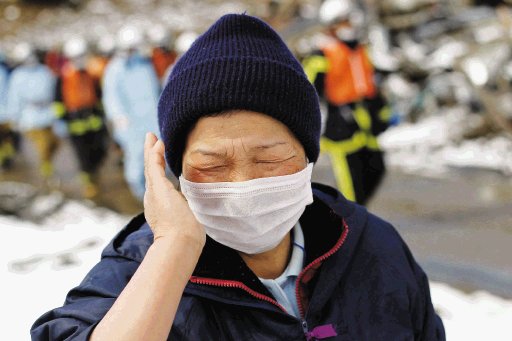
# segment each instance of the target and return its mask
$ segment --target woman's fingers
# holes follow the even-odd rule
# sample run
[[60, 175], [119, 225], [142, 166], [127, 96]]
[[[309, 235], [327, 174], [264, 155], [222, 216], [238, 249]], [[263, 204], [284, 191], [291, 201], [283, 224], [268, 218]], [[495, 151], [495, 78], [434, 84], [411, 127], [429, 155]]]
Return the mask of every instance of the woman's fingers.
[[163, 171], [165, 170], [165, 156], [164, 158], [165, 151], [165, 147], [162, 141], [160, 140], [158, 140], [152, 148], [155, 153], [156, 162], [161, 166]]
[[148, 188], [155, 186], [161, 186], [166, 185], [167, 179], [165, 175], [165, 160], [164, 156], [165, 148], [162, 141], [158, 140], [156, 136], [149, 132], [146, 136], [144, 151], [145, 175]]
[[145, 137], [144, 150], [144, 173], [146, 181], [148, 185], [151, 183], [151, 179], [149, 175], [149, 171], [148, 171], [150, 163], [149, 156], [150, 151], [152, 147], [156, 142], [156, 136], [153, 134], [148, 132]]
[[[184, 199], [167, 178], [165, 172], [165, 145], [153, 134], [148, 132], [144, 145], [144, 172], [146, 180], [146, 191], [144, 197], [144, 211], [146, 219], [153, 232], [154, 240], [167, 236], [169, 240], [173, 241], [178, 235], [186, 236], [187, 241], [189, 239], [198, 241], [202, 247], [205, 242], [205, 233], [203, 228], [198, 222]], [[183, 230], [182, 226], [189, 227]]]
[[149, 147], [149, 148], [153, 146], [158, 140], [158, 139], [154, 133], [149, 132], [146, 134], [145, 141], [145, 147]]

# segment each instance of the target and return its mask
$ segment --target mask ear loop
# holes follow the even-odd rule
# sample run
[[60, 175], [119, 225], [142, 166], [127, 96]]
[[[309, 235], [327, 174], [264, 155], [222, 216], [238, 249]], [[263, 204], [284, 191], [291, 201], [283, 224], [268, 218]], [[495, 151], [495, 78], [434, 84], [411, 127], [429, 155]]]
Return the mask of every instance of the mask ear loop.
[[181, 175], [177, 177], [177, 181], [178, 180], [176, 185], [175, 187], [177, 191], [181, 193], [181, 183], [179, 179], [182, 175]]
[[182, 193], [181, 188], [181, 182], [179, 181], [179, 177], [178, 179], [178, 183], [177, 181], [176, 189], [179, 193], [185, 200], [185, 201], [189, 202], [188, 201], [184, 194]]

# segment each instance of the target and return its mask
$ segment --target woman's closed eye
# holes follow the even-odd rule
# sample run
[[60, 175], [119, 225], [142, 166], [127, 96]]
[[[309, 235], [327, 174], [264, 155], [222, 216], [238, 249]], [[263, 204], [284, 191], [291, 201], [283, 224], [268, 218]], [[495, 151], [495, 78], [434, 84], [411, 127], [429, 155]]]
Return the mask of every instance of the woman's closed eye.
[[265, 164], [282, 163], [291, 160], [297, 156], [298, 155], [293, 155], [286, 158], [267, 158], [257, 159], [256, 158], [255, 163]]
[[187, 164], [189, 167], [197, 171], [205, 172], [212, 171], [221, 170], [226, 168], [227, 166], [228, 165], [221, 164], [217, 164], [201, 165], [197, 165]]

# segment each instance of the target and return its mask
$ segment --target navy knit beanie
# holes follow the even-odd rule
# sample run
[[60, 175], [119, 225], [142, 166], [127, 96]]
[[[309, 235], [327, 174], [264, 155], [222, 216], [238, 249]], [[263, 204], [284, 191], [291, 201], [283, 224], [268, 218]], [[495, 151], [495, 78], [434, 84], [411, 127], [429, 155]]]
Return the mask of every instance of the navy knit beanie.
[[223, 111], [240, 109], [258, 112], [268, 115], [284, 123], [295, 135], [302, 144], [310, 162], [315, 162], [319, 156], [320, 114], [317, 94], [314, 88], [308, 80], [301, 66], [275, 31], [264, 22], [248, 15], [229, 14], [222, 17], [202, 35], [196, 41], [174, 66], [166, 86], [161, 95], [158, 107], [158, 117], [161, 136], [166, 147], [166, 161], [175, 175], [180, 176], [182, 169], [182, 157], [188, 133], [194, 123], [203, 116]]

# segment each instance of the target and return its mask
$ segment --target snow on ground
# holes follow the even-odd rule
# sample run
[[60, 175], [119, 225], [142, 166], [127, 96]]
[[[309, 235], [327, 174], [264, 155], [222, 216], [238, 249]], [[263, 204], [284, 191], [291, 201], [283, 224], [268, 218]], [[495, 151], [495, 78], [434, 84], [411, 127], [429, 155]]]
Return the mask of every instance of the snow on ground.
[[37, 223], [25, 222], [13, 217], [0, 216], [0, 260], [0, 276], [2, 280], [0, 319], [3, 323], [0, 329], [0, 340], [30, 340], [29, 332], [31, 324], [46, 311], [63, 304], [66, 293], [73, 287], [77, 285], [93, 265], [99, 261], [101, 250], [127, 222], [129, 218], [103, 209], [93, 208], [76, 201], [69, 201], [56, 213]]
[[442, 114], [427, 117], [416, 123], [403, 123], [389, 129], [379, 136], [379, 143], [386, 152], [386, 160], [389, 166], [402, 169], [407, 172], [433, 176], [438, 176], [447, 172], [450, 167], [472, 167], [499, 171], [506, 175], [512, 175], [512, 139], [505, 136], [498, 136], [468, 140], [463, 140], [463, 133], [480, 122], [481, 116], [467, 114], [461, 106], [447, 110], [443, 110]]
[[[0, 232], [2, 236], [0, 249], [2, 288], [0, 295], [0, 320], [4, 322], [0, 331], [0, 340], [29, 340], [29, 330], [32, 323], [45, 312], [62, 304], [68, 290], [77, 285], [89, 270], [99, 259], [101, 250], [119, 230], [128, 222], [129, 218], [104, 209], [99, 209], [77, 201], [68, 201], [59, 211], [36, 223], [24, 221], [12, 217], [0, 216]], [[510, 340], [510, 331], [509, 324], [512, 319], [512, 302], [485, 292], [477, 292], [468, 294], [442, 283], [433, 282], [431, 286], [432, 297], [437, 310], [443, 318], [449, 340], [479, 340]]]
[[482, 340], [505, 341], [511, 340], [512, 335], [510, 325], [512, 321], [512, 300], [506, 300], [483, 291], [479, 291], [469, 294], [463, 292], [447, 285], [443, 283], [431, 282], [431, 293], [433, 302], [436, 310], [443, 320], [447, 336], [447, 340], [452, 341], [475, 341]]

